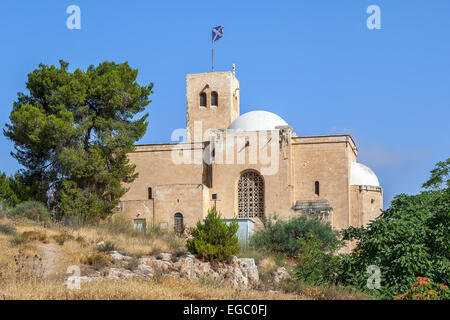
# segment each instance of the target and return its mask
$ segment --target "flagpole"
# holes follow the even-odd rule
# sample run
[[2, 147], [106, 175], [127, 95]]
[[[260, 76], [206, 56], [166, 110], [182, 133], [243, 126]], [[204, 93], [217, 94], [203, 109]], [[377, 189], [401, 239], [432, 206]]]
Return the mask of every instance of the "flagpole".
[[212, 42], [212, 72], [214, 72], [214, 39]]

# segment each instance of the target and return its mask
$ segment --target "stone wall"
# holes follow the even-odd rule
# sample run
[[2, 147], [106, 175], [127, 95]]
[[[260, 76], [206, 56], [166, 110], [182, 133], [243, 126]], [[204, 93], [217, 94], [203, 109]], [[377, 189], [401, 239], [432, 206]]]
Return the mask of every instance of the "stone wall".
[[[270, 133], [265, 141], [261, 141], [259, 139], [249, 139], [247, 144], [229, 143], [225, 140], [230, 139], [230, 135], [219, 137], [219, 139], [226, 149], [222, 162], [225, 162], [227, 155], [233, 154], [234, 160], [232, 164], [212, 164], [212, 186], [210, 190], [210, 194], [218, 194], [217, 208], [224, 217], [231, 218], [238, 214], [238, 182], [241, 175], [247, 171], [254, 171], [258, 173], [263, 177], [264, 183], [264, 203], [265, 207], [264, 211], [266, 216], [275, 214], [281, 217], [289, 217], [293, 212], [291, 208], [293, 205], [292, 188], [290, 184], [291, 178], [291, 158], [289, 138], [282, 138], [277, 135], [270, 136], [274, 132]], [[270, 151], [264, 150], [264, 145], [273, 137], [273, 141], [279, 145], [280, 149], [279, 154], [275, 155], [277, 164], [273, 167], [258, 160], [259, 156], [260, 142], [263, 151], [270, 155]], [[250, 154], [257, 150], [257, 160], [250, 162]], [[216, 149], [216, 163], [218, 160], [218, 153]], [[242, 133], [243, 137], [252, 133]], [[244, 159], [242, 162], [237, 158]]]
[[158, 185], [173, 184], [203, 184], [203, 173], [204, 167], [203, 162], [187, 164], [178, 164], [173, 161], [172, 156], [173, 149], [193, 152], [197, 150], [201, 153], [203, 149], [203, 143], [185, 143], [183, 144], [168, 144], [144, 145], [136, 146], [136, 150], [128, 155], [131, 164], [136, 165], [136, 170], [139, 174], [138, 178], [130, 184], [124, 184], [129, 190], [121, 200], [148, 200], [148, 188], [151, 187], [152, 189]]
[[383, 193], [381, 187], [369, 186], [350, 186], [351, 206], [351, 210], [352, 218], [351, 225], [356, 227], [367, 226], [367, 224], [378, 216], [383, 208]]
[[[340, 229], [348, 227], [350, 223], [349, 210], [350, 205], [349, 192], [349, 157], [356, 157], [356, 148], [353, 141], [350, 136], [346, 135], [336, 136], [298, 137], [292, 138], [295, 178], [294, 182], [295, 196], [295, 200], [326, 200], [333, 209], [332, 227]], [[315, 181], [319, 181], [319, 195], [315, 195]]]
[[[239, 106], [239, 82], [232, 72], [210, 72], [208, 73], [188, 74], [186, 77], [186, 115], [187, 141], [204, 141], [204, 133], [209, 129], [225, 129], [240, 115]], [[211, 92], [218, 92], [218, 106], [211, 106]], [[200, 93], [205, 93], [207, 97], [207, 104], [205, 108], [200, 106]], [[200, 132], [194, 132], [195, 122], [201, 123], [202, 128]]]

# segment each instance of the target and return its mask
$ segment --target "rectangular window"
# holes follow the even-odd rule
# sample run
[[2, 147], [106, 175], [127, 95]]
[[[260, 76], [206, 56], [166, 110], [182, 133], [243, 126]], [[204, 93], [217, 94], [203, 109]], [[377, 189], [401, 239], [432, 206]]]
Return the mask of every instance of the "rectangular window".
[[146, 232], [146, 219], [134, 219], [134, 230], [140, 232]]
[[148, 197], [149, 201], [151, 199], [153, 199], [152, 194], [152, 189], [150, 186], [148, 189]]

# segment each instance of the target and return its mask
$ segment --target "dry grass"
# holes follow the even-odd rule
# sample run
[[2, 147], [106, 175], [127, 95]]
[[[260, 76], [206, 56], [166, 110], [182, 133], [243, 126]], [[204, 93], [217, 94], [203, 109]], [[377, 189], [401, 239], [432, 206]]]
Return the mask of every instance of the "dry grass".
[[299, 296], [291, 294], [270, 293], [266, 292], [251, 290], [238, 290], [226, 287], [217, 288], [205, 285], [197, 281], [191, 281], [183, 279], [178, 279], [166, 278], [160, 281], [125, 280], [117, 281], [101, 281], [82, 284], [80, 289], [69, 289], [65, 287], [59, 282], [29, 282], [18, 285], [12, 283], [0, 289], [0, 298], [3, 294], [4, 299], [29, 300], [37, 299], [42, 300], [64, 299], [71, 300], [95, 300], [99, 299], [108, 300], [128, 299], [133, 300], [163, 300], [190, 299], [195, 300], [212, 299], [216, 300], [227, 299], [234, 300], [257, 299], [290, 300], [295, 299], [299, 299]]
[[[0, 224], [15, 227], [15, 234], [0, 233], [0, 299], [197, 299], [227, 299], [234, 300], [257, 299], [319, 299], [348, 298], [348, 292], [332, 288], [325, 291], [307, 287], [295, 285], [288, 288], [278, 288], [286, 293], [270, 291], [271, 286], [264, 286], [265, 279], [270, 282], [272, 272], [280, 265], [284, 265], [290, 269], [288, 261], [282, 261], [277, 257], [254, 251], [242, 252], [241, 256], [254, 257], [260, 269], [261, 283], [260, 290], [240, 290], [227, 287], [211, 279], [205, 278], [198, 281], [161, 277], [148, 281], [134, 279], [122, 280], [105, 280], [82, 284], [80, 289], [69, 290], [62, 282], [68, 277], [66, 270], [70, 265], [86, 266], [91, 258], [98, 253], [97, 244], [102, 241], [114, 243], [118, 250], [137, 257], [164, 252], [179, 253], [185, 249], [185, 240], [177, 237], [173, 234], [152, 230], [146, 234], [137, 234], [120, 219], [112, 225], [97, 227], [93, 226], [74, 228], [59, 226], [46, 227], [21, 221], [8, 220], [4, 217], [0, 219]], [[14, 259], [21, 253], [31, 258], [37, 256], [42, 257], [46, 269], [44, 275], [33, 274], [34, 270], [17, 273], [17, 264]], [[23, 235], [24, 233], [30, 241], [19, 242], [14, 245], [12, 241], [14, 237]]]
[[[144, 281], [135, 279], [119, 280], [105, 280], [82, 284], [80, 289], [69, 290], [62, 282], [67, 276], [66, 271], [68, 266], [73, 265], [84, 266], [93, 254], [98, 254], [97, 245], [100, 241], [111, 242], [120, 250], [137, 257], [162, 252], [178, 253], [184, 250], [186, 241], [169, 233], [150, 232], [145, 235], [139, 235], [123, 228], [118, 230], [102, 227], [92, 227], [70, 228], [60, 226], [46, 227], [1, 218], [0, 225], [13, 225], [17, 233], [13, 234], [0, 233], [0, 299], [133, 299], [287, 299], [298, 299], [299, 295], [293, 294], [270, 293], [254, 290], [238, 290], [206, 281], [198, 281], [160, 277], [154, 280]], [[29, 257], [39, 256], [46, 257], [50, 254], [57, 258], [58, 262], [51, 261], [51, 272], [53, 276], [42, 279], [42, 275], [31, 276], [25, 279], [18, 274], [14, 256], [18, 256], [20, 252]], [[24, 234], [28, 235], [29, 241], [13, 245], [11, 241], [13, 237]]]

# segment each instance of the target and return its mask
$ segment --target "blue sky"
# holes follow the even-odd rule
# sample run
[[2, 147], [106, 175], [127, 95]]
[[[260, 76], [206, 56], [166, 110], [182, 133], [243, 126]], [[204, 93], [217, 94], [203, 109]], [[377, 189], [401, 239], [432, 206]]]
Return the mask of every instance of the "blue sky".
[[[242, 1], [80, 1], [19, 1], [3, 0], [0, 4], [2, 15], [0, 22], [0, 117], [5, 125], [18, 91], [24, 91], [27, 74], [41, 63], [57, 65], [60, 58], [69, 62], [71, 68], [85, 69], [91, 64], [96, 65], [103, 61], [128, 62], [139, 71], [138, 81], [142, 84], [155, 82], [153, 101], [148, 107], [150, 126], [140, 143], [168, 142], [173, 129], [185, 127], [185, 77], [187, 73], [208, 72], [211, 67], [211, 26], [224, 25], [225, 36], [215, 46], [215, 71], [228, 71], [235, 62], [241, 89], [241, 113], [257, 109], [269, 110], [282, 116], [299, 135], [352, 134], [359, 149], [358, 161], [367, 165], [376, 172], [383, 187], [386, 207], [396, 193], [417, 193], [436, 162], [449, 157], [450, 143], [449, 127], [450, 101], [450, 0], [383, 1], [379, 0]], [[2, 134], [0, 140], [2, 170], [11, 175], [20, 167], [9, 154], [14, 146]], [[66, 26], [66, 8], [73, 3], [81, 8], [81, 30], [69, 30]], [[366, 26], [368, 5], [378, 5], [381, 9], [381, 30], [369, 30]]]

